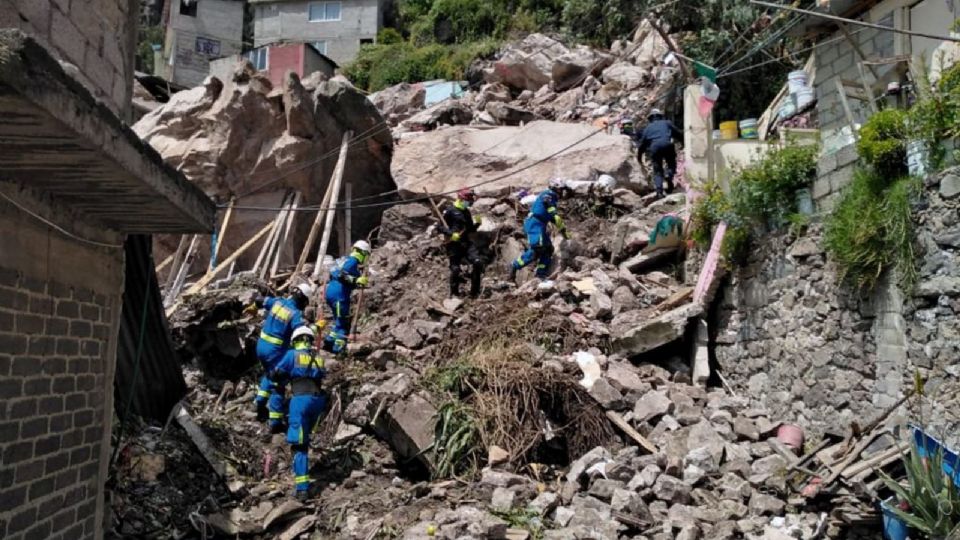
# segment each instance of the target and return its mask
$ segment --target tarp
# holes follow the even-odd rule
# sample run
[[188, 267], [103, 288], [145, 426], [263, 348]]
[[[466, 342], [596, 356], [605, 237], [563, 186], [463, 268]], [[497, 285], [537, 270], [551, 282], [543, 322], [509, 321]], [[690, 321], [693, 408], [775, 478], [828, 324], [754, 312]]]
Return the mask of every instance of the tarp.
[[465, 83], [457, 81], [437, 80], [432, 81], [427, 81], [420, 83], [426, 90], [425, 105], [427, 107], [443, 101], [447, 99], [463, 97], [464, 93], [463, 87]]

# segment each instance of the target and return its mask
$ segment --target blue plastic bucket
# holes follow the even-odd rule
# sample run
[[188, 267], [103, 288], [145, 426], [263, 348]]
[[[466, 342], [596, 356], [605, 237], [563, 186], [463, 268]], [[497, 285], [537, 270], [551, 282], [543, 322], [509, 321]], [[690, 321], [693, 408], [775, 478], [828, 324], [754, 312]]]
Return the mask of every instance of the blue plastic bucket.
[[906, 540], [908, 537], [908, 525], [890, 509], [890, 505], [895, 504], [895, 499], [893, 497], [881, 502], [881, 507], [883, 526], [883, 535], [886, 540]]

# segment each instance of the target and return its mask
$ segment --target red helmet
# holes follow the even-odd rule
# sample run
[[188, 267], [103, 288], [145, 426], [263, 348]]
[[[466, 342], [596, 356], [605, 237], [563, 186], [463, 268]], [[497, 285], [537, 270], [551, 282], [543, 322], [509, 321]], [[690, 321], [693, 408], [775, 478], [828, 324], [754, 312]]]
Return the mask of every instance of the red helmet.
[[457, 197], [462, 200], [468, 202], [475, 202], [477, 199], [477, 194], [473, 189], [469, 188], [462, 188], [457, 193]]

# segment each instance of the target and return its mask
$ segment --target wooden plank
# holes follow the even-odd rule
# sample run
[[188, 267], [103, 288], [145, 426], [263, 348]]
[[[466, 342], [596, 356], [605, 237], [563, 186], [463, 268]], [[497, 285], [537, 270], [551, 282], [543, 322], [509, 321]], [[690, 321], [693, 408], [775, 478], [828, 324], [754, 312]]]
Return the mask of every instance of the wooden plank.
[[651, 442], [644, 437], [631, 426], [621, 415], [614, 411], [606, 411], [605, 413], [607, 417], [615, 425], [642, 447], [654, 455], [659, 452], [658, 448]]
[[867, 97], [868, 105], [874, 114], [878, 113], [878, 108], [876, 102], [876, 98], [866, 76], [863, 63], [861, 62], [857, 64], [857, 65], [862, 85]]
[[443, 226], [445, 229], [449, 227], [448, 226], [443, 215], [440, 211], [439, 208], [428, 191], [424, 187], [423, 192], [435, 216]]
[[189, 235], [181, 235], [177, 248], [174, 254], [172, 266], [169, 274], [168, 274], [164, 288], [168, 291], [171, 289], [182, 262], [182, 258], [183, 254], [186, 249]]
[[[346, 156], [346, 152], [342, 147], [341, 152], [344, 159], [338, 161], [337, 165], [333, 174], [332, 184], [332, 192], [330, 202], [331, 211], [326, 212], [324, 228], [318, 253], [315, 266], [313, 270], [312, 277], [315, 281], [320, 275], [323, 258], [326, 255], [333, 226], [333, 220], [335, 213], [332, 209], [337, 206], [339, 198], [339, 193], [345, 168]], [[352, 136], [352, 131], [347, 131], [344, 136], [348, 140]]]
[[[188, 295], [194, 294], [208, 285], [216, 276], [226, 268], [231, 266], [242, 254], [275, 227], [275, 222], [271, 221], [262, 229], [215, 268], [207, 272], [208, 273], [184, 293]], [[166, 312], [167, 317], [170, 317], [180, 303], [178, 302], [168, 308]]]
[[278, 244], [269, 275], [272, 280], [275, 277], [278, 271], [280, 260], [287, 242], [292, 224], [296, 215], [296, 211], [302, 198], [302, 194], [298, 191], [295, 195], [294, 199], [285, 217], [285, 224], [283, 232]]
[[209, 464], [225, 483], [232, 493], [237, 493], [243, 489], [243, 483], [235, 481], [239, 479], [237, 472], [229, 463], [222, 460], [210, 440], [181, 403], [176, 406], [175, 418], [188, 435], [191, 440]]
[[224, 237], [230, 222], [235, 204], [235, 198], [231, 198], [229, 205], [227, 209], [220, 229], [217, 236], [217, 240], [214, 247], [213, 258], [211, 256], [209, 268], [214, 268], [215, 266], [216, 258], [220, 256]]
[[289, 202], [284, 206], [277, 217], [276, 224], [274, 228], [262, 267], [259, 267], [259, 274], [260, 279], [266, 279], [276, 252], [285, 223], [296, 199], [295, 193]]
[[671, 248], [666, 248], [652, 251], [648, 253], [642, 253], [625, 261], [619, 265], [630, 271], [636, 273], [650, 268], [657, 265], [670, 258], [676, 256], [680, 248], [675, 247]]
[[178, 271], [175, 279], [164, 300], [164, 305], [168, 305], [174, 302], [182, 289], [186, 279], [187, 273], [194, 260], [196, 248], [199, 236], [195, 234], [192, 238], [189, 247], [182, 263]]
[[271, 245], [274, 236], [279, 227], [279, 220], [283, 213], [282, 210], [286, 207], [287, 199], [287, 195], [285, 194], [281, 201], [280, 207], [281, 209], [272, 221], [273, 227], [269, 236], [262, 247], [252, 268], [253, 273], [257, 274], [267, 255], [268, 250]]
[[856, 123], [849, 104], [847, 100], [847, 97], [840, 79], [834, 79], [840, 99], [847, 121], [851, 128], [853, 137], [858, 140], [858, 133], [856, 127]]
[[822, 450], [831, 444], [830, 440], [825, 438], [824, 440], [808, 453], [787, 468], [786, 471], [788, 473], [797, 468], [803, 466]]
[[[282, 288], [287, 288], [295, 278], [299, 276], [313, 247], [320, 229], [325, 217], [332, 193], [333, 182], [331, 177], [331, 181], [329, 184], [316, 215], [307, 239], [301, 252], [300, 256], [290, 279], [286, 282]], [[345, 158], [346, 150], [349, 140], [345, 136], [343, 145], [341, 147], [341, 159]]]
[[877, 453], [878, 454], [868, 459], [852, 465], [841, 471], [842, 478], [850, 478], [855, 477], [864, 472], [871, 472], [875, 468], [881, 468], [899, 459], [910, 446], [910, 442], [901, 442], [888, 449]]
[[[851, 45], [862, 61], [867, 61], [868, 59], [861, 47], [858, 41], [854, 39], [852, 35], [848, 29], [846, 24], [839, 22], [838, 26], [845, 38]], [[871, 65], [868, 66], [875, 80], [879, 80], [879, 76], [877, 70]]]

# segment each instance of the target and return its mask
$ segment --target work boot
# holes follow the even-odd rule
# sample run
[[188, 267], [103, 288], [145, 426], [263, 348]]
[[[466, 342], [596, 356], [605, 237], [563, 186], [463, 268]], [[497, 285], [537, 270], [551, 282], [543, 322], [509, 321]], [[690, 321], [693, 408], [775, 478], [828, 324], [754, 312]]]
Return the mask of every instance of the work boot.
[[663, 189], [658, 189], [656, 192], [656, 198], [658, 199], [662, 199], [665, 197]]
[[306, 490], [297, 490], [295, 493], [295, 497], [297, 501], [304, 502], [306, 502], [309, 498], [309, 492]]
[[668, 194], [672, 194], [674, 190], [674, 185], [672, 181], [668, 181], [666, 187], [666, 193]]
[[257, 421], [262, 422], [266, 422], [269, 417], [269, 413], [266, 402], [255, 402], [256, 411], [256, 415]]
[[270, 425], [270, 430], [271, 434], [281, 434], [286, 433], [287, 429], [286, 423], [276, 423]]

